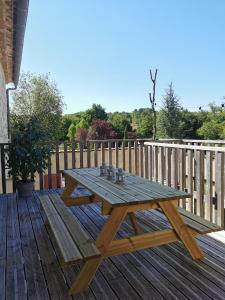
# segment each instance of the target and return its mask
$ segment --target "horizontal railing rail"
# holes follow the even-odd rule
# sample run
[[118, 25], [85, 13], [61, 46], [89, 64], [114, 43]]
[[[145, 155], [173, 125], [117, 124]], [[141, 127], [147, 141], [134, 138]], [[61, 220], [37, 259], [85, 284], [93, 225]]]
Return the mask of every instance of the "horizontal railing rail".
[[[182, 140], [167, 140], [153, 141], [150, 139], [144, 139], [134, 140], [130, 139], [124, 140], [102, 140], [76, 141], [60, 143], [56, 144], [49, 161], [48, 169], [42, 174], [36, 174], [35, 185], [36, 189], [45, 189], [60, 188], [64, 186], [64, 181], [62, 171], [66, 169], [90, 167], [97, 167], [104, 163], [120, 167], [127, 171], [154, 181], [186, 191], [192, 195], [192, 198], [180, 201], [179, 205], [191, 212], [217, 224], [224, 227], [224, 173], [225, 147], [203, 145], [199, 145], [199, 140], [191, 144], [189, 139], [186, 145]], [[12, 179], [7, 179], [7, 171], [5, 168], [5, 163], [6, 159], [4, 154], [7, 146], [1, 146], [2, 193], [15, 191], [15, 186]], [[222, 143], [207, 143], [210, 145], [222, 145]]]

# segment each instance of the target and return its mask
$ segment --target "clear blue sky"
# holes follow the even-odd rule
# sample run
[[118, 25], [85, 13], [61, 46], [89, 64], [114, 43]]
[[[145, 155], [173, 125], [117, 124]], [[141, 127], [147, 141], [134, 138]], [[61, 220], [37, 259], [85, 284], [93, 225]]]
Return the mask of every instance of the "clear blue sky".
[[67, 107], [66, 113], [76, 112], [90, 107], [92, 103], [100, 103], [108, 111], [131, 111], [136, 108], [149, 106], [148, 93], [151, 87], [149, 76], [149, 68], [158, 68], [157, 102], [159, 107], [166, 87], [172, 80], [176, 93], [180, 96], [182, 105], [193, 110], [199, 106], [203, 106], [210, 102], [214, 101], [218, 104], [222, 104], [222, 98], [225, 94], [225, 0], [219, 0], [112, 0], [66, 0], [62, 1], [50, 0], [30, 0], [30, 5], [22, 63], [22, 70], [40, 73], [50, 72], [52, 77], [57, 83], [64, 97]]

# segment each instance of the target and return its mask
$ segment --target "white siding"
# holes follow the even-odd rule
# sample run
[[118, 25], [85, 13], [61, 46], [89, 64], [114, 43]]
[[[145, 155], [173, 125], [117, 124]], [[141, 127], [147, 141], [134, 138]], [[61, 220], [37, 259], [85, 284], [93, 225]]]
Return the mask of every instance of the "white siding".
[[7, 103], [5, 85], [5, 79], [3, 69], [1, 63], [0, 64], [0, 143], [8, 143], [8, 133], [7, 114]]

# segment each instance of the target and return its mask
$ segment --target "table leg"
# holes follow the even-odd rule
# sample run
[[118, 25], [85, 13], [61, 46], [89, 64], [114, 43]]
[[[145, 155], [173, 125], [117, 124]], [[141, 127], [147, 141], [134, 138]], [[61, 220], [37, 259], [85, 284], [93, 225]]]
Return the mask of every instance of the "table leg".
[[114, 238], [120, 227], [126, 216], [127, 212], [127, 207], [123, 207], [113, 208], [112, 212], [100, 233], [96, 241], [96, 245], [102, 253], [106, 252], [111, 242]]
[[72, 285], [69, 291], [69, 293], [70, 295], [83, 292], [88, 289], [90, 283], [97, 270], [101, 263], [103, 258], [101, 256], [100, 258], [92, 259], [87, 261], [82, 268], [73, 284]]
[[111, 214], [100, 233], [96, 241], [96, 245], [102, 253], [102, 256], [98, 258], [88, 260], [84, 265], [74, 283], [69, 291], [70, 295], [81, 292], [85, 291], [88, 287], [97, 270], [101, 263], [104, 258], [104, 254], [108, 249], [111, 242], [114, 238], [121, 225], [125, 218], [127, 213], [127, 207], [119, 207], [113, 209]]
[[136, 235], [140, 234], [141, 232], [140, 226], [138, 225], [136, 216], [135, 215], [133, 212], [129, 212], [128, 214], [130, 219], [130, 221]]
[[76, 181], [71, 178], [67, 178], [66, 183], [65, 189], [64, 190], [61, 196], [62, 199], [65, 203], [67, 199], [71, 197], [71, 195], [77, 186], [79, 184]]
[[167, 217], [176, 233], [184, 244], [186, 248], [189, 252], [193, 259], [199, 259], [203, 258], [204, 255], [202, 251], [198, 245], [195, 239], [191, 234], [188, 229], [187, 225], [184, 222], [182, 218], [174, 205], [174, 204], [169, 201], [162, 201], [158, 203], [160, 204], [159, 205], [162, 209], [162, 210]]

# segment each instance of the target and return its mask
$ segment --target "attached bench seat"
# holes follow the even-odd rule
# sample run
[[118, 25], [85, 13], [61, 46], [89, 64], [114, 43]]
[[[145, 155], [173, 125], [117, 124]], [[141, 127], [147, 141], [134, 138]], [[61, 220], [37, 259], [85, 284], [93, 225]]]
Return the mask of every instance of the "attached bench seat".
[[83, 228], [78, 222], [73, 214], [63, 202], [58, 194], [54, 193], [53, 194], [43, 195], [39, 196], [42, 207], [45, 212], [47, 219], [57, 243], [61, 253], [63, 259], [62, 264], [63, 266], [70, 265], [74, 264], [78, 262], [100, 257], [100, 253], [94, 243]]
[[208, 233], [217, 231], [222, 230], [222, 228], [215, 224], [202, 218], [202, 217], [197, 216], [192, 213], [185, 210], [186, 209], [178, 208], [179, 213], [181, 214], [183, 218], [185, 223], [191, 228], [195, 230], [200, 234], [203, 235]]

